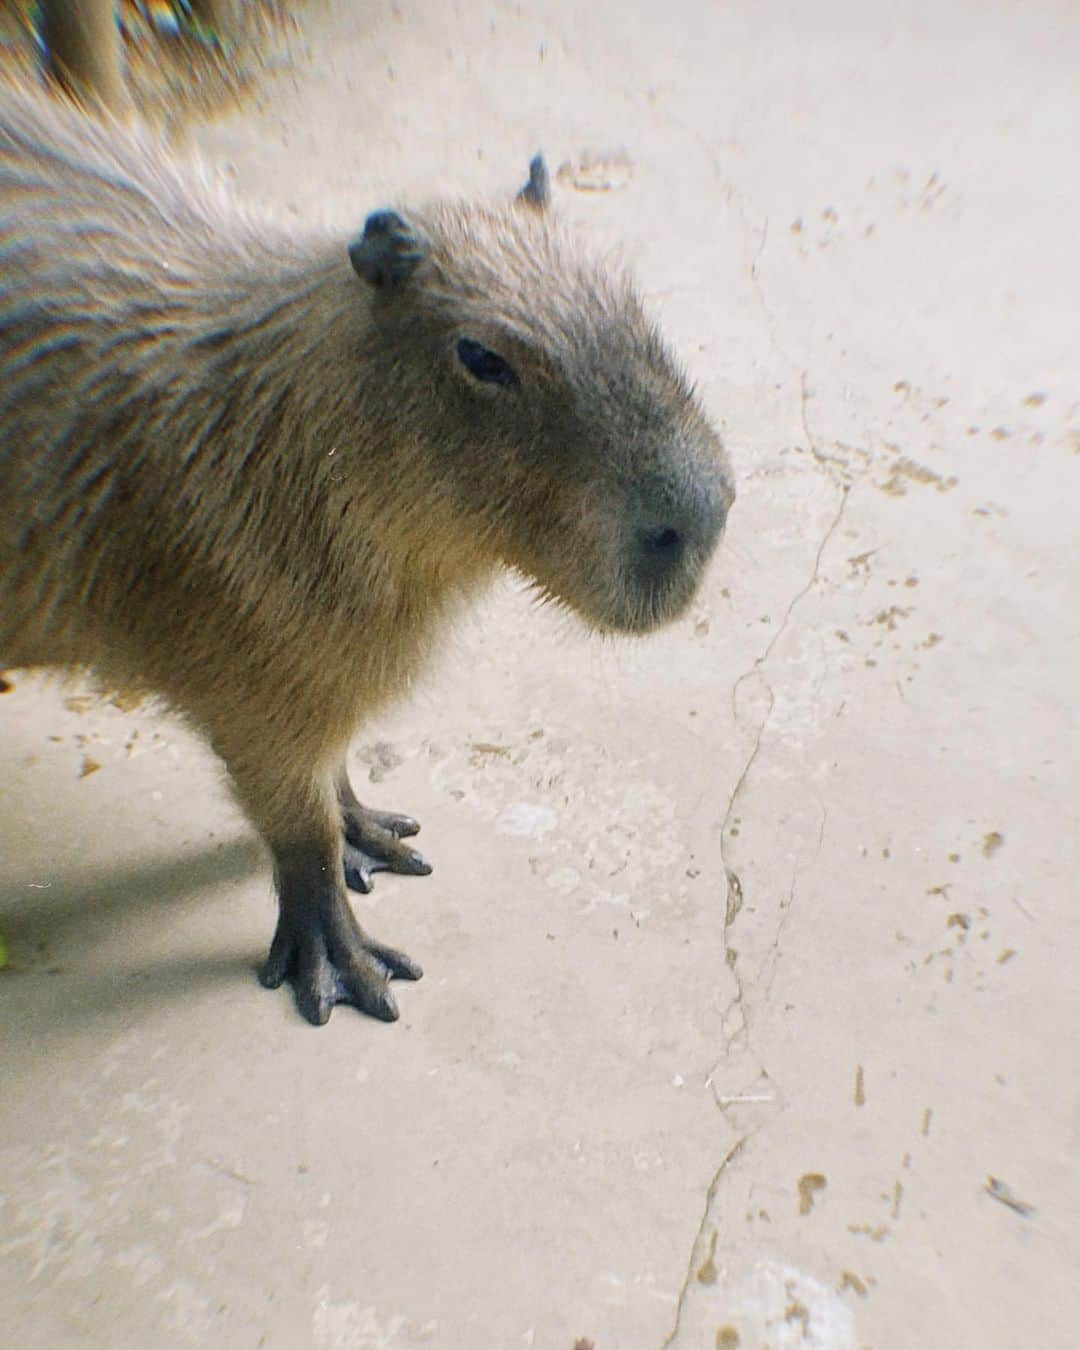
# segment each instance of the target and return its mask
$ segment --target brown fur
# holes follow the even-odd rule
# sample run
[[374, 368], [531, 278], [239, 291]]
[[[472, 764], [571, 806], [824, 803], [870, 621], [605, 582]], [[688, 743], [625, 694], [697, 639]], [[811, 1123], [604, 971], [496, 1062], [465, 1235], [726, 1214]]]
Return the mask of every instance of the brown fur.
[[[0, 102], [0, 654], [7, 665], [88, 668], [105, 684], [151, 690], [200, 727], [227, 765], [242, 804], [281, 862], [299, 849], [339, 873], [341, 814], [333, 783], [358, 722], [403, 689], [452, 609], [507, 564], [601, 628], [642, 632], [686, 607], [733, 495], [725, 455], [626, 282], [582, 261], [547, 213], [517, 201], [499, 209], [447, 204], [404, 216], [424, 255], [402, 285], [368, 286], [350, 266], [344, 239], [250, 220], [170, 165], [153, 145], [39, 98], [3, 93]], [[635, 533], [674, 515], [687, 520], [685, 557], [658, 581], [637, 578]], [[476, 383], [454, 354], [463, 335], [509, 359], [521, 381], [512, 391]]]

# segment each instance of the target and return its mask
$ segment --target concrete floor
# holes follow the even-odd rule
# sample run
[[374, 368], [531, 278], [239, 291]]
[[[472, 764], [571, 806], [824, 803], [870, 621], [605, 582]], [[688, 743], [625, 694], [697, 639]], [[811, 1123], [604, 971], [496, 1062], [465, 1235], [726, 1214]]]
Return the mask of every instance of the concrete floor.
[[558, 184], [557, 206], [595, 244], [618, 243], [730, 442], [741, 486], [726, 545], [691, 618], [648, 642], [599, 645], [505, 585], [470, 619], [413, 700], [357, 738], [353, 773], [373, 803], [416, 813], [436, 875], [425, 881], [383, 877], [359, 910], [376, 932], [424, 961], [426, 979], [399, 992], [403, 1020], [389, 1028], [342, 1009], [317, 1033], [252, 976], [274, 925], [269, 870], [210, 757], [174, 720], [95, 704], [20, 676], [0, 701], [0, 920], [12, 957], [0, 980], [0, 1324], [6, 1344], [35, 1347], [407, 1347], [638, 1350], [761, 1346], [940, 1350], [1074, 1346], [1080, 1338], [1080, 908], [1078, 904], [1080, 355], [1076, 130], [1080, 116], [1080, 16], [1074, 6], [791, 4], [482, 5], [378, 2], [308, 10], [291, 73], [269, 79], [259, 105], [194, 137], [246, 197], [354, 226], [387, 199], [513, 190], [537, 145], [558, 165], [586, 153], [626, 156], [630, 180], [607, 192]]

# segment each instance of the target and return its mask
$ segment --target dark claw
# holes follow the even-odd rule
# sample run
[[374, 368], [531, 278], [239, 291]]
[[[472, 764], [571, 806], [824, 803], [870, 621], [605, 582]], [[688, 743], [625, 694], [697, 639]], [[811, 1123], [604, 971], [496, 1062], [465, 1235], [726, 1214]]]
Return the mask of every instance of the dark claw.
[[347, 842], [344, 845], [344, 875], [346, 886], [353, 891], [363, 894], [369, 893], [372, 888], [372, 872], [379, 869], [377, 861]]
[[388, 978], [393, 979], [397, 978], [415, 981], [422, 978], [423, 970], [420, 964], [404, 953], [371, 939], [366, 939], [366, 949], [370, 954], [383, 968]]
[[336, 991], [333, 987], [332, 980], [326, 978], [329, 973], [328, 969], [319, 963], [306, 970], [298, 970], [293, 982], [295, 999], [298, 1009], [305, 1018], [315, 1026], [324, 1025], [328, 1020], [334, 1004]]
[[356, 1002], [365, 1012], [379, 1020], [386, 1022], [392, 1022], [398, 1020], [400, 1015], [396, 1000], [392, 992], [388, 987], [373, 994], [370, 998], [366, 998], [362, 1004], [358, 1000], [350, 999], [342, 999], [338, 1001]]
[[259, 978], [264, 987], [272, 989], [278, 988], [287, 976], [291, 949], [289, 944], [283, 935], [280, 923], [273, 940], [267, 959], [259, 971]]
[[379, 811], [368, 808], [361, 808], [368, 821], [399, 838], [409, 837], [418, 833], [420, 829], [419, 823], [412, 817], [396, 813]]

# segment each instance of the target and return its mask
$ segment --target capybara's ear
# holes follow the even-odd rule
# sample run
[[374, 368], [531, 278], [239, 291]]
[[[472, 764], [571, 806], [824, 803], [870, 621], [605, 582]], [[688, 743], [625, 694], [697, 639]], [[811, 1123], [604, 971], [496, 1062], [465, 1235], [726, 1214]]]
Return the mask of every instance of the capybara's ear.
[[547, 210], [551, 200], [550, 179], [546, 163], [542, 154], [537, 153], [531, 161], [529, 167], [529, 179], [523, 188], [518, 192], [516, 200], [538, 211]]
[[407, 281], [429, 252], [429, 243], [417, 230], [393, 210], [381, 210], [368, 215], [362, 234], [349, 245], [348, 252], [351, 264], [358, 275], [377, 288], [390, 289]]

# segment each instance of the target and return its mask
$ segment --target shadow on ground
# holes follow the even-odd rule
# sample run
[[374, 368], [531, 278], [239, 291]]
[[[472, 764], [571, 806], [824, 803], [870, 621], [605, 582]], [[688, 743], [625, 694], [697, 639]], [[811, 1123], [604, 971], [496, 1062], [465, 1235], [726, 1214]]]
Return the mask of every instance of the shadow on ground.
[[[256, 838], [242, 837], [197, 852], [60, 876], [24, 886], [18, 895], [10, 882], [0, 893], [0, 929], [9, 945], [10, 961], [0, 991], [15, 995], [5, 1017], [5, 1033], [62, 1031], [69, 1019], [92, 1020], [98, 1015], [151, 1002], [171, 1001], [208, 985], [250, 977], [264, 954], [262, 950], [200, 955], [180, 952], [174, 957], [155, 958], [132, 968], [129, 951], [125, 959], [100, 949], [116, 948], [117, 934], [134, 935], [149, 925], [172, 924], [207, 901], [206, 891], [245, 880], [265, 866], [265, 854]], [[74, 992], [65, 979], [65, 998], [44, 1000], [53, 1007], [46, 1017], [41, 1005], [40, 977], [80, 977], [91, 974]], [[32, 1010], [18, 992], [28, 993], [31, 979], [36, 984]]]

